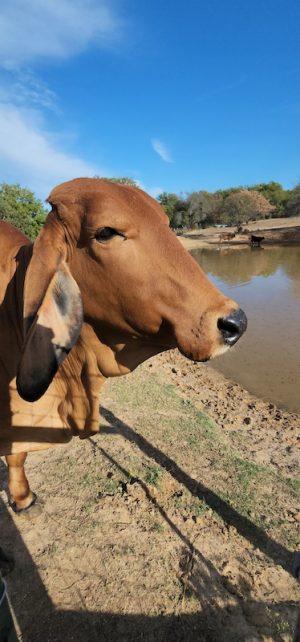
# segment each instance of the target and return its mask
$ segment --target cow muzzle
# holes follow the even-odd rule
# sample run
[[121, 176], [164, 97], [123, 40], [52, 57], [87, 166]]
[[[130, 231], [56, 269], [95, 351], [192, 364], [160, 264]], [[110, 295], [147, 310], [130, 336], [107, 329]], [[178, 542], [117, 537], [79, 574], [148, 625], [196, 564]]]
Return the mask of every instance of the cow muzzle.
[[217, 322], [217, 326], [222, 335], [224, 344], [229, 346], [233, 346], [240, 338], [247, 328], [247, 318], [243, 310], [239, 308], [227, 316], [219, 318]]
[[220, 311], [218, 315], [215, 310], [209, 310], [202, 316], [198, 322], [188, 329], [178, 325], [175, 329], [175, 335], [177, 342], [177, 346], [182, 354], [188, 358], [197, 361], [207, 361], [224, 353], [229, 349], [241, 338], [247, 327], [247, 319], [245, 313], [239, 308], [235, 310], [230, 300], [223, 306], [224, 314]]

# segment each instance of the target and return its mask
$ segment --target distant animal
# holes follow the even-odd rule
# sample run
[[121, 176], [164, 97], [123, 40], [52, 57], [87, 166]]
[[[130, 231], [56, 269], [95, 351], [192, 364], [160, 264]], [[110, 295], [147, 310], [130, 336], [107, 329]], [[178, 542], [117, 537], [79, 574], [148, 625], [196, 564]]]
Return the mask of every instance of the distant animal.
[[55, 187], [48, 198], [52, 208], [37, 239], [32, 243], [18, 230], [6, 222], [0, 222], [0, 454], [6, 455], [10, 500], [15, 512], [30, 509], [36, 498], [29, 485], [23, 468], [27, 453], [68, 442], [75, 435], [83, 438], [99, 431], [99, 395], [101, 387], [107, 378], [128, 373], [154, 354], [176, 347], [189, 359], [205, 361], [223, 352], [238, 340], [246, 328], [247, 322], [245, 315], [235, 302], [224, 295], [210, 283], [196, 262], [186, 251], [168, 226], [168, 218], [158, 203], [140, 189], [99, 179], [76, 179]]
[[220, 234], [220, 236], [219, 240], [221, 244], [223, 241], [227, 241], [227, 242], [234, 238], [237, 235], [233, 232], [225, 232]]
[[265, 237], [261, 236], [257, 236], [252, 234], [250, 236], [250, 242], [251, 246], [260, 246], [261, 242], [263, 241]]

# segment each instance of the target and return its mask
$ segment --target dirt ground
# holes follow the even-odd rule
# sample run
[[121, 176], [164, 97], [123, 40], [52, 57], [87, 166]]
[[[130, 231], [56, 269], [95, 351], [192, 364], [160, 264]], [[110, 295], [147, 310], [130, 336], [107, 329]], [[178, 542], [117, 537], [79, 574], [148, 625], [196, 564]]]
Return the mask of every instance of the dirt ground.
[[[250, 222], [244, 227], [251, 233], [264, 237], [263, 245], [267, 245], [271, 244], [280, 245], [300, 244], [300, 216], [295, 217], [271, 219]], [[243, 244], [249, 244], [249, 233], [239, 234], [229, 241], [222, 241], [219, 236], [223, 233], [236, 232], [236, 227], [230, 227], [222, 228], [210, 227], [208, 228], [188, 231], [179, 237], [185, 248], [189, 250], [205, 247], [214, 246], [237, 246]]]
[[14, 556], [15, 568], [7, 577], [11, 600], [24, 642], [154, 641], [257, 642], [291, 642], [300, 594], [299, 585], [292, 577], [293, 553], [299, 545], [300, 506], [299, 456], [300, 416], [284, 412], [251, 396], [239, 386], [206, 366], [190, 363], [175, 351], [153, 358], [131, 375], [108, 382], [102, 398], [101, 433], [88, 441], [74, 440], [69, 446], [30, 455], [27, 469], [32, 488], [38, 493], [42, 507], [41, 514], [32, 519], [15, 516], [7, 505], [4, 462], [0, 471], [3, 488], [0, 501], [1, 536], [0, 545]]

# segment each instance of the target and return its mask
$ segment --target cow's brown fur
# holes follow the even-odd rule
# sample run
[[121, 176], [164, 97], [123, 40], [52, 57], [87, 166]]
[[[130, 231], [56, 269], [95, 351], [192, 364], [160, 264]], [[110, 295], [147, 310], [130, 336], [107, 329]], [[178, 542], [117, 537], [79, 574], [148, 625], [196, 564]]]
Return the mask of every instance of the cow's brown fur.
[[236, 234], [233, 232], [224, 232], [220, 234], [220, 238], [219, 239], [221, 244], [224, 241], [231, 241], [234, 237], [235, 239]]
[[[1, 266], [0, 289], [0, 454], [6, 455], [10, 471], [10, 494], [19, 509], [30, 504], [32, 497], [23, 469], [26, 452], [68, 442], [74, 434], [85, 437], [99, 430], [99, 395], [101, 387], [107, 377], [126, 374], [152, 355], [177, 346], [186, 356], [195, 360], [206, 360], [225, 350], [216, 321], [238, 308], [233, 301], [225, 297], [212, 285], [169, 228], [167, 217], [157, 202], [137, 188], [123, 186], [99, 179], [76, 179], [56, 187], [48, 197], [52, 210], [41, 233], [33, 245], [22, 233], [7, 223], [0, 222], [0, 246]], [[120, 233], [107, 241], [96, 240], [95, 233], [103, 227], [115, 228]], [[59, 288], [61, 297], [66, 295], [67, 311], [57, 305]], [[40, 389], [35, 380], [45, 374], [46, 385]], [[52, 367], [56, 357], [62, 362], [55, 375]], [[33, 402], [23, 400], [20, 393], [28, 399], [32, 393]], [[81, 326], [81, 300], [83, 307], [83, 321]], [[72, 345], [71, 353], [63, 359]]]

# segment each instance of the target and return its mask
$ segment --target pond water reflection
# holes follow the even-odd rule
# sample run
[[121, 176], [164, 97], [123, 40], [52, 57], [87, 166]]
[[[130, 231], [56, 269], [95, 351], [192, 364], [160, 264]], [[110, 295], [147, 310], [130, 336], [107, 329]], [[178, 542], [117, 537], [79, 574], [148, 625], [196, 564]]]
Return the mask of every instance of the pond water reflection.
[[219, 370], [226, 376], [238, 382], [251, 392], [260, 397], [292, 411], [300, 412], [300, 247], [286, 247], [246, 248], [203, 249], [190, 252], [211, 279], [224, 293], [229, 295], [239, 303], [248, 316], [248, 329], [245, 335], [229, 353], [212, 361], [211, 366]]

